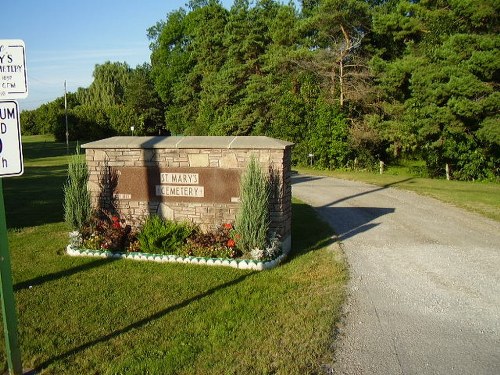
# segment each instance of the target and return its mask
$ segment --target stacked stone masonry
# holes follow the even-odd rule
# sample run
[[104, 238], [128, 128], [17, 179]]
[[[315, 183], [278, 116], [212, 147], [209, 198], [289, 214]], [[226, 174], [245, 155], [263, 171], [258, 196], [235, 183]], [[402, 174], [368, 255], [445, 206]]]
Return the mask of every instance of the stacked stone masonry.
[[265, 137], [114, 137], [82, 145], [86, 150], [86, 159], [90, 174], [88, 187], [91, 193], [94, 207], [100, 207], [117, 213], [132, 225], [137, 226], [149, 215], [157, 214], [165, 218], [181, 221], [187, 220], [196, 223], [204, 230], [211, 230], [224, 223], [234, 223], [239, 209], [239, 189], [240, 179], [252, 156], [258, 160], [263, 171], [267, 172], [273, 183], [270, 205], [271, 230], [280, 235], [285, 251], [289, 250], [291, 242], [291, 143]]

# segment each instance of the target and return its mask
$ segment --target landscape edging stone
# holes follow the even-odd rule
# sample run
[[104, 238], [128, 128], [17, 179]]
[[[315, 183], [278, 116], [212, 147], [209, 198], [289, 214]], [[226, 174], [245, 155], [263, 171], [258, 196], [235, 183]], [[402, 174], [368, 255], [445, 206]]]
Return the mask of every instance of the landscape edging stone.
[[93, 250], [76, 248], [71, 245], [67, 245], [66, 249], [66, 253], [71, 256], [82, 256], [121, 259], [125, 259], [145, 261], [176, 263], [194, 264], [206, 266], [221, 266], [230, 267], [238, 269], [244, 269], [260, 271], [275, 268], [285, 260], [287, 254], [282, 254], [273, 260], [265, 261], [252, 260], [244, 259], [240, 260], [224, 258], [214, 258], [194, 257], [190, 256], [186, 257], [178, 256], [169, 254], [167, 255], [136, 252], [125, 253], [121, 252], [113, 252], [106, 250]]

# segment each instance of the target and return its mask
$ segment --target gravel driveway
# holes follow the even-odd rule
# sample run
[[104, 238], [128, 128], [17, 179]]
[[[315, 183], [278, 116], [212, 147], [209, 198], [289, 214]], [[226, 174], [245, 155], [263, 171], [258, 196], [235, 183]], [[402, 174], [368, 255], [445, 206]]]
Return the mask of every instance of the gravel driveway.
[[331, 373], [338, 374], [500, 374], [500, 223], [472, 214], [430, 198], [401, 190], [336, 179], [298, 175], [293, 178], [293, 195], [313, 206], [334, 229], [345, 252], [350, 268], [349, 298], [346, 307], [346, 316], [338, 337], [335, 360]]

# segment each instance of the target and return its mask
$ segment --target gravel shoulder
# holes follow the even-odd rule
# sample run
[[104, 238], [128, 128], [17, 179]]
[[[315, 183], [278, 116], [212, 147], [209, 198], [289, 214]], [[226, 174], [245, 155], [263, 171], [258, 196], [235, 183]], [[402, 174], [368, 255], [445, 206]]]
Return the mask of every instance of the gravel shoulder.
[[334, 229], [350, 266], [349, 298], [345, 307], [346, 315], [337, 343], [335, 360], [330, 372], [337, 374], [500, 374], [500, 223], [411, 192], [390, 188], [383, 188], [362, 183], [331, 178], [298, 175], [293, 178], [293, 195], [313, 206]]

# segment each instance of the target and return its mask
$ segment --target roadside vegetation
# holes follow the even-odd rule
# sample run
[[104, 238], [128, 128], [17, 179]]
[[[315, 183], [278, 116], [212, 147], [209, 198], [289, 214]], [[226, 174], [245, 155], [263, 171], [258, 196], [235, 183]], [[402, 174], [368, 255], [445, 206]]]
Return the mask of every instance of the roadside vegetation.
[[337, 170], [333, 171], [319, 170], [308, 167], [293, 168], [300, 173], [327, 176], [350, 180], [360, 181], [383, 187], [393, 187], [413, 191], [419, 194], [430, 196], [440, 200], [482, 215], [498, 221], [500, 221], [500, 184], [494, 182], [482, 181], [470, 182], [441, 179], [434, 179], [419, 176], [415, 171], [417, 168], [414, 163], [405, 163], [396, 167], [390, 167], [381, 175], [380, 173], [366, 170]]
[[[318, 373], [322, 365], [331, 361], [331, 347], [334, 329], [345, 294], [346, 271], [344, 261], [332, 243], [330, 227], [316, 216], [312, 208], [298, 201], [293, 202], [293, 250], [288, 260], [281, 266], [270, 271], [258, 272], [225, 268], [74, 257], [65, 256], [64, 249], [68, 242], [68, 227], [63, 221], [63, 186], [66, 180], [68, 160], [65, 144], [53, 142], [49, 137], [24, 137], [25, 175], [4, 180], [4, 187], [16, 302], [18, 310], [20, 348], [24, 367], [33, 368], [44, 374], [261, 374], [265, 373], [288, 374]], [[6, 369], [3, 339], [0, 344], [1, 371]]]
[[[500, 30], [499, 26], [500, 2], [493, 0], [415, 1], [409, 0], [305, 0], [292, 2], [272, 0], [234, 0], [227, 10], [218, 0], [191, 0], [183, 7], [169, 13], [147, 30], [151, 51], [151, 63], [133, 68], [122, 62], [108, 62], [96, 65], [91, 85], [68, 94], [68, 114], [71, 139], [102, 138], [113, 135], [130, 135], [132, 126], [136, 135], [267, 135], [296, 143], [292, 161], [298, 165], [307, 165], [312, 154], [318, 167], [329, 170], [347, 168], [362, 169], [376, 167], [380, 161], [394, 166], [406, 159], [420, 159], [428, 177], [445, 177], [456, 180], [483, 180], [498, 181], [500, 175], [499, 66]], [[21, 118], [23, 134], [54, 134], [59, 141], [65, 138], [64, 98], [59, 98], [32, 111], [22, 111]]]

